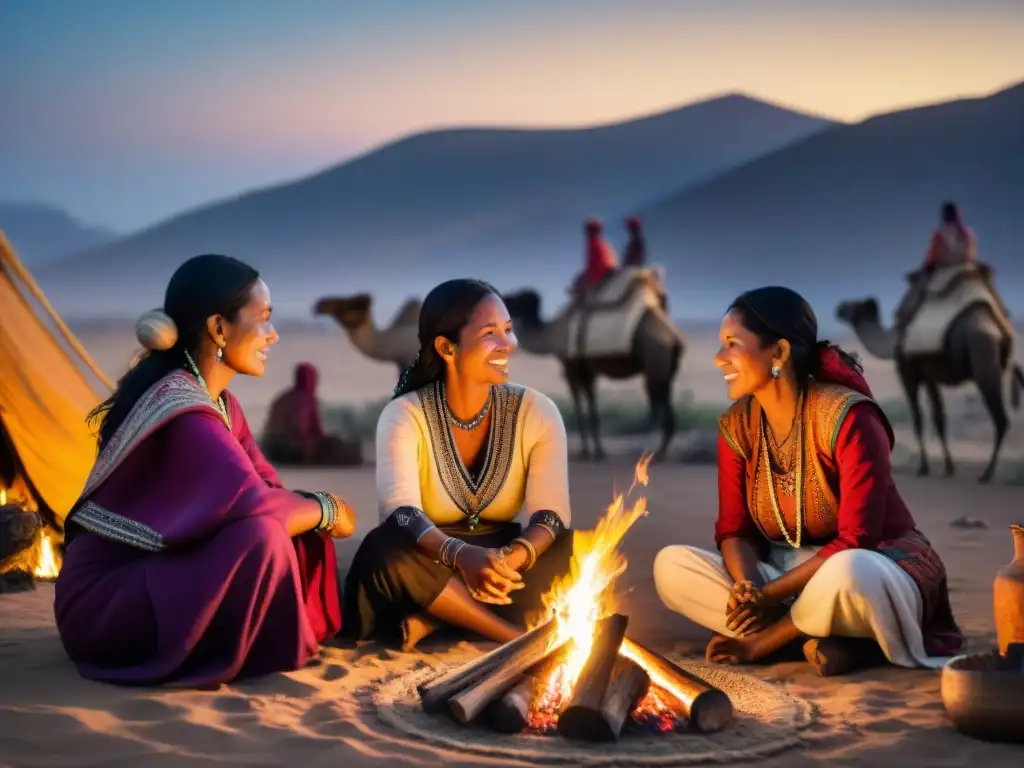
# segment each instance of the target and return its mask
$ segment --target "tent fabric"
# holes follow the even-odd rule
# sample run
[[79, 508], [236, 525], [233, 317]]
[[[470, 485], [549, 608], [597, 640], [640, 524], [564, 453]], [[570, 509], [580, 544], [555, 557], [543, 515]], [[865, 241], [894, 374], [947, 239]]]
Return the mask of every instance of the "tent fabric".
[[[110, 383], [56, 315], [0, 230], [0, 415], [22, 470], [35, 490], [61, 526], [73, 503], [77, 500], [96, 457], [97, 443], [95, 434], [86, 421], [88, 413], [108, 395]], [[29, 303], [28, 296], [36, 296], [71, 349], [67, 349], [44, 323], [43, 316]], [[90, 379], [99, 376], [100, 387]]]

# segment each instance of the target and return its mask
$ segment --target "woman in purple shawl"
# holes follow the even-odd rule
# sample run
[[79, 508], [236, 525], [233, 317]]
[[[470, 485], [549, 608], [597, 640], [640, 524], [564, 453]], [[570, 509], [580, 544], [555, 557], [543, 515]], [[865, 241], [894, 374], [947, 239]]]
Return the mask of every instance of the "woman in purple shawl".
[[62, 643], [84, 677], [118, 684], [212, 686], [239, 678], [297, 669], [315, 654], [320, 642], [341, 630], [341, 606], [333, 538], [350, 536], [354, 526], [352, 509], [331, 494], [288, 491], [258, 449], [236, 399], [225, 389], [235, 374], [263, 375], [269, 347], [276, 342], [268, 288], [253, 268], [226, 256], [204, 255], [186, 261], [169, 280], [163, 311], [149, 313], [136, 330], [148, 350], [120, 381], [115, 392], [90, 415], [100, 421], [98, 459], [66, 523], [64, 564], [56, 583], [55, 616]]

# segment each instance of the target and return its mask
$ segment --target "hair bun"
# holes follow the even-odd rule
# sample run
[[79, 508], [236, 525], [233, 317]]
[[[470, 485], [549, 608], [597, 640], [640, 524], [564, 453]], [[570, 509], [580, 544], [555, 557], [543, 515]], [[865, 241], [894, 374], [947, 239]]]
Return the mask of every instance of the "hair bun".
[[136, 336], [141, 345], [151, 351], [165, 351], [171, 349], [176, 343], [178, 339], [178, 331], [173, 319], [160, 309], [154, 309], [143, 314], [137, 321], [135, 325]]

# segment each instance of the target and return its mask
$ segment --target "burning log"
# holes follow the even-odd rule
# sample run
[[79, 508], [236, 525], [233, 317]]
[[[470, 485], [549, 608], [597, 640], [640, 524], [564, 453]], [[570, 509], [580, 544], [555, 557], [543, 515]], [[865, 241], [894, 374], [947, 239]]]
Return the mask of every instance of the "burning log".
[[650, 682], [647, 673], [633, 661], [619, 654], [628, 620], [626, 616], [616, 614], [598, 622], [591, 652], [575, 686], [570, 700], [558, 717], [558, 732], [566, 738], [593, 741], [610, 741], [618, 738], [628, 716], [646, 693]]
[[452, 697], [486, 678], [509, 661], [525, 651], [530, 651], [535, 658], [531, 664], [521, 668], [521, 673], [543, 658], [547, 654], [537, 655], [538, 649], [547, 650], [551, 643], [553, 634], [556, 628], [554, 622], [549, 622], [495, 649], [487, 654], [441, 675], [436, 678], [417, 687], [423, 710], [429, 713], [435, 713], [443, 710]]
[[518, 733], [526, 729], [530, 721], [530, 714], [538, 694], [539, 689], [553, 672], [558, 665], [564, 661], [564, 654], [561, 650], [554, 653], [535, 667], [527, 672], [523, 678], [500, 698], [490, 704], [485, 711], [484, 717], [491, 729], [504, 733]]
[[725, 693], [633, 640], [626, 638], [622, 644], [622, 652], [645, 669], [653, 682], [678, 700], [682, 706], [682, 714], [687, 718], [692, 729], [700, 733], [709, 733], [721, 730], [733, 720], [734, 713], [731, 701]]
[[[554, 624], [550, 622], [541, 628], [525, 635], [502, 648], [508, 648], [524, 638], [529, 638], [503, 657], [485, 676], [463, 688], [455, 695], [448, 699], [448, 706], [457, 721], [463, 724], [470, 723], [493, 701], [518, 683], [526, 672], [554, 654], [559, 650], [560, 646], [553, 647]], [[549, 627], [547, 631], [539, 631]]]

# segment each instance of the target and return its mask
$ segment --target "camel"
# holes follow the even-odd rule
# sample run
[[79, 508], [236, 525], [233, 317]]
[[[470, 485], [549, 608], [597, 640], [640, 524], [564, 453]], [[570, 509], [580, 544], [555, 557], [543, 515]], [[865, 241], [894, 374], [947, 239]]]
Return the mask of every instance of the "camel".
[[[643, 374], [651, 412], [651, 426], [660, 423], [662, 432], [661, 444], [653, 457], [657, 460], [663, 459], [676, 430], [676, 420], [672, 402], [672, 387], [686, 349], [682, 336], [664, 313], [649, 308], [642, 317], [633, 336], [632, 349], [629, 355], [592, 358], [563, 358], [555, 340], [566, 337], [570, 314], [564, 311], [549, 322], [541, 319], [541, 298], [535, 290], [524, 290], [502, 297], [515, 324], [520, 347], [534, 354], [559, 356], [573, 402], [582, 442], [581, 459], [603, 460], [606, 455], [600, 440], [600, 418], [596, 402], [596, 381], [599, 376], [620, 380]], [[587, 403], [588, 419], [584, 419], [582, 399]], [[592, 439], [594, 446], [593, 456], [589, 444]]]
[[980, 484], [990, 482], [994, 474], [1000, 449], [1010, 424], [1003, 396], [1003, 377], [1010, 372], [1010, 400], [1015, 411], [1019, 407], [1020, 390], [1024, 385], [1024, 373], [1013, 358], [1014, 342], [986, 305], [974, 305], [958, 316], [947, 332], [944, 352], [939, 355], [905, 356], [897, 349], [895, 328], [884, 328], [880, 320], [879, 303], [873, 298], [840, 302], [836, 311], [837, 318], [851, 326], [869, 353], [879, 359], [894, 360], [899, 378], [907, 396], [920, 455], [918, 475], [929, 475], [929, 467], [923, 439], [923, 419], [918, 395], [920, 387], [924, 386], [931, 405], [933, 423], [942, 445], [946, 477], [955, 472], [946, 437], [946, 419], [940, 386], [958, 386], [972, 380], [976, 384], [994, 425], [994, 444], [989, 462], [977, 480]]
[[419, 348], [418, 333], [418, 320], [421, 303], [418, 299], [408, 299], [395, 316], [388, 328], [381, 330], [374, 325], [371, 312], [372, 298], [369, 294], [359, 294], [348, 297], [323, 297], [315, 305], [314, 316], [326, 315], [332, 317], [347, 333], [354, 346], [366, 356], [373, 360], [392, 363], [398, 367], [399, 374], [414, 362]]

